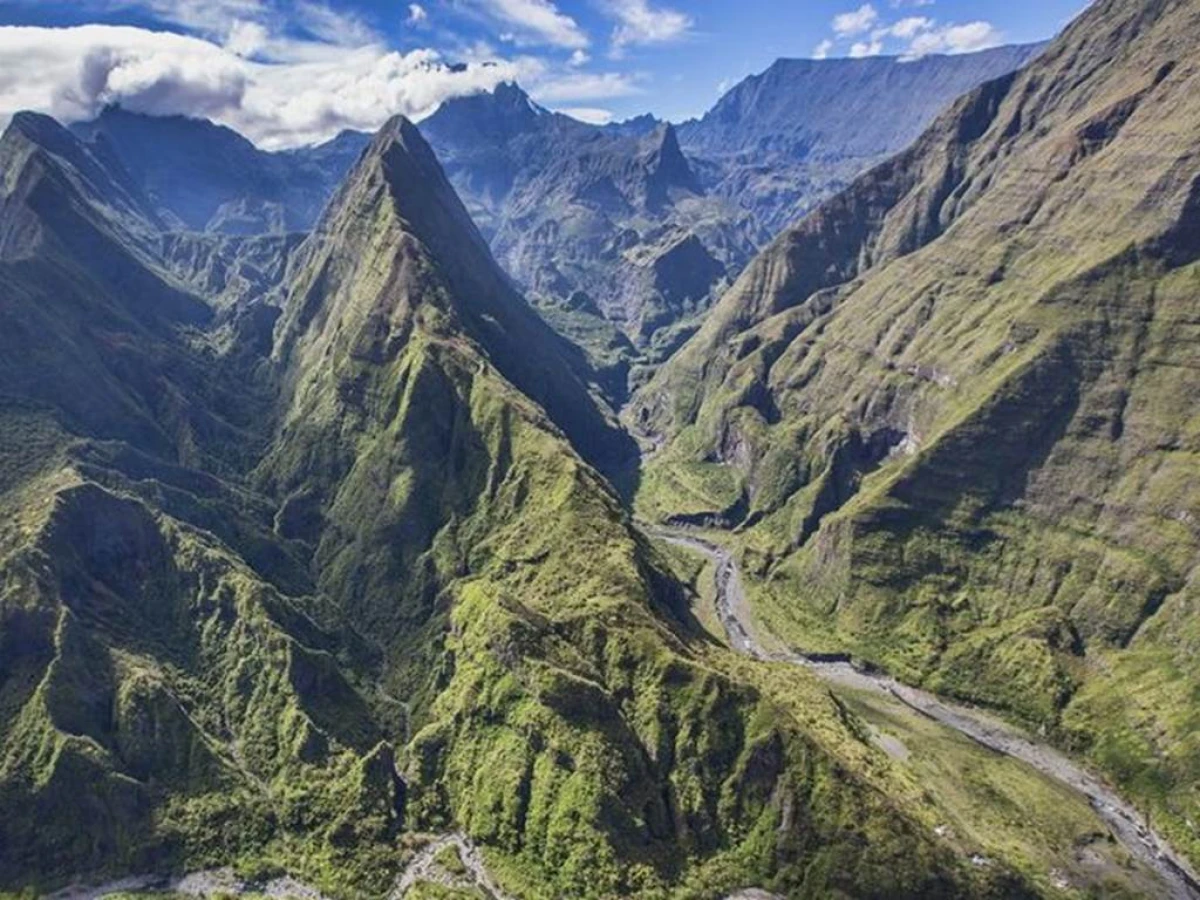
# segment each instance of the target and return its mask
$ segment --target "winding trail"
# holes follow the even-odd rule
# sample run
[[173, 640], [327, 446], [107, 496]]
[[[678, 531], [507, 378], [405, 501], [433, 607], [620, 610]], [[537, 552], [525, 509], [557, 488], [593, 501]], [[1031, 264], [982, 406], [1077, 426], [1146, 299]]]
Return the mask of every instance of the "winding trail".
[[731, 646], [740, 653], [765, 661], [789, 663], [807, 668], [828, 682], [845, 687], [891, 696], [923, 715], [974, 740], [985, 747], [1023, 762], [1046, 776], [1082, 794], [1129, 853], [1161, 878], [1170, 900], [1200, 900], [1200, 875], [1156, 832], [1143, 823], [1136, 809], [1084, 768], [1056, 750], [1000, 720], [977, 709], [955, 703], [854, 665], [846, 655], [768, 651], [757, 637], [737, 563], [730, 550], [682, 529], [641, 525], [648, 535], [707, 556], [716, 566], [716, 608]]
[[271, 900], [329, 900], [315, 888], [288, 876], [275, 878], [263, 884], [252, 885], [244, 882], [229, 867], [194, 872], [183, 876], [137, 875], [95, 885], [74, 885], [51, 894], [46, 900], [102, 900], [115, 894], [177, 894], [184, 897], [217, 899], [250, 895]]

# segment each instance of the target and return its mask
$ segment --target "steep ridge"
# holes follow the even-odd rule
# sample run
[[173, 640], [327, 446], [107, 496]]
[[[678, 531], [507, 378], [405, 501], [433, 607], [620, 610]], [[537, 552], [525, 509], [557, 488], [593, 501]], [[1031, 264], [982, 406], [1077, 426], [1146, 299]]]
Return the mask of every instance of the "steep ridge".
[[762, 73], [750, 77], [731, 88], [703, 118], [682, 124], [679, 130], [684, 151], [701, 161], [714, 190], [753, 211], [756, 223], [772, 236], [873, 164], [907, 147], [953, 100], [982, 83], [1017, 69], [1035, 57], [1044, 44], [999, 47], [973, 53], [951, 55], [930, 54], [914, 59], [880, 56], [857, 59], [780, 59]]
[[[5, 239], [0, 248], [7, 259], [19, 258], [48, 231], [53, 231], [61, 242], [73, 240], [75, 231], [116, 230], [123, 241], [139, 248], [151, 241], [154, 234], [161, 226], [147, 199], [122, 167], [113, 164], [102, 152], [93, 153], [85, 148], [50, 117], [24, 111], [14, 116], [4, 134], [3, 157], [5, 176]], [[76, 191], [85, 201], [83, 208], [75, 210], [50, 209], [41, 197], [56, 199], [55, 191]], [[77, 215], [89, 223], [78, 227], [65, 227], [60, 220], [49, 221], [54, 213]]]
[[174, 229], [245, 235], [309, 230], [324, 206], [369, 139], [367, 135], [348, 131], [323, 145], [278, 153], [265, 152], [231, 129], [204, 120], [177, 116], [148, 116], [110, 106], [94, 120], [71, 126], [76, 135], [112, 155], [132, 176], [161, 217]]
[[[0, 888], [45, 887], [84, 877], [235, 864], [254, 881], [285, 871], [342, 896], [385, 895], [414, 832], [460, 829], [485, 848], [506, 891], [532, 896], [702, 895], [755, 883], [802, 895], [1017, 896], [1025, 886], [1002, 865], [979, 871], [933, 835], [932, 814], [813, 682], [778, 687], [692, 632], [662, 563], [631, 527], [608, 485], [566, 438], [599, 456], [607, 445], [600, 413], [563, 405], [589, 401], [569, 362], [502, 279], [413, 126], [395, 121], [376, 138], [317, 230], [297, 252], [279, 293], [237, 299], [248, 329], [228, 328], [209, 298], [175, 280], [158, 244], [140, 239], [148, 218], [108, 214], [125, 201], [85, 191], [129, 177], [64, 131], [39, 120], [37, 133], [67, 150], [51, 153], [18, 121], [0, 144], [5, 159], [37, 159], [40, 179], [6, 168], [3, 233], [21, 233], [19, 259], [2, 261], [4, 334], [24, 338], [5, 358], [0, 436]], [[78, 177], [95, 162], [105, 177]]]
[[[949, 55], [929, 54], [912, 59], [885, 56], [821, 59], [779, 59], [763, 73], [749, 77], [726, 92], [706, 116], [680, 126], [685, 146], [701, 156], [740, 156], [783, 149], [797, 156], [806, 155], [821, 159], [849, 156], [867, 157], [902, 149], [922, 133], [921, 121], [936, 117], [947, 103], [981, 83], [1016, 70], [1040, 53], [1045, 44], [1004, 46], [966, 54]], [[908, 96], [917, 109], [893, 102], [900, 96]]]
[[[774, 233], [873, 162], [905, 144], [948, 101], [985, 78], [1014, 67], [1032, 52], [1029, 48], [1002, 48], [984, 53], [916, 60], [782, 61], [732, 90], [703, 120], [680, 126], [688, 144], [682, 148], [674, 127], [648, 116], [602, 128], [540, 108], [515, 84], [449, 101], [420, 126], [500, 262], [555, 329], [586, 350], [611, 401], [622, 404], [630, 390], [695, 331], [709, 306]], [[286, 234], [306, 232], [370, 138], [349, 130], [322, 145], [272, 153], [261, 150], [233, 131], [203, 120], [140, 115], [112, 106], [95, 120], [71, 126], [100, 155], [116, 160], [168, 230], [246, 237], [271, 235], [278, 239], [264, 269], [275, 274], [286, 257]], [[201, 287], [234, 272], [224, 305], [268, 284], [262, 275], [265, 244], [189, 237], [176, 258], [184, 276]]]
[[409, 121], [397, 118], [383, 128], [332, 202], [317, 229], [298, 254], [281, 328], [278, 355], [295, 384], [292, 421], [308, 420], [348, 374], [318, 360], [361, 361], [386, 366], [407, 349], [415, 318], [430, 317], [425, 325], [455, 338], [466, 337], [476, 342], [501, 375], [543, 407], [585, 456], [602, 469], [624, 468], [636, 448], [605, 417], [585, 382], [592, 376], [579, 350], [554, 333], [524, 302], [492, 259], [489, 251], [425, 141]]
[[[135, 384], [120, 375], [125, 366], [154, 368], [164, 339], [177, 327], [204, 325], [213, 315], [208, 307], [183, 291], [156, 262], [157, 222], [122, 170], [109, 168], [50, 118], [24, 113], [15, 116], [0, 142], [0, 162], [4, 163], [5, 193], [0, 202], [0, 259], [9, 299], [0, 308], [3, 395], [59, 405], [74, 426], [106, 438], [137, 436], [139, 440], [164, 448], [173, 442], [148, 409], [169, 402], [156, 376]], [[195, 387], [196, 366], [181, 363], [176, 376]], [[117, 334], [140, 336], [134, 341], [115, 340]]]
[[[519, 322], [515, 294], [453, 289], [490, 284], [486, 255], [473, 261], [473, 242], [482, 246], [414, 127], [400, 120], [382, 130], [299, 258], [276, 351], [289, 376], [290, 409], [263, 472], [286, 501], [277, 521], [303, 541], [313, 505], [326, 511], [315, 558], [321, 589], [381, 651], [388, 691], [414, 699], [416, 731], [408, 752], [406, 815], [414, 824], [442, 828], [457, 822], [471, 837], [505, 853], [499, 867], [521, 891], [600, 897], [654, 890], [679, 879], [704, 877], [680, 865], [684, 858], [725, 860], [728, 854], [767, 852], [777, 877], [812, 878], [791, 869], [789, 842], [750, 851], [752, 835], [777, 825], [788, 788], [749, 788], [761, 778], [781, 786], [801, 734], [760, 734], [752, 723], [764, 699], [745, 685], [713, 672], [655, 616], [672, 613], [669, 583], [632, 532], [610, 490], [575, 454], [515, 383], [524, 376], [503, 342], [521, 336], [489, 328]], [[929, 874], [881, 875], [903, 894], [945, 879], [934, 849]], [[836, 864], [836, 878], [878, 879], [881, 870], [866, 860]], [[738, 801], [728, 823], [713, 805], [717, 783]], [[711, 723], [697, 702], [722, 710]], [[834, 858], [850, 850], [834, 837]], [[932, 852], [914, 835], [917, 856]], [[909, 845], [909, 826], [902, 824], [900, 843]], [[348, 436], [354, 453], [337, 456]]]
[[[234, 477], [257, 452], [265, 399], [232, 359], [222, 359], [199, 338], [213, 317], [208, 305], [182, 289], [154, 259], [150, 215], [129, 202], [128, 174], [92, 153], [55, 122], [18, 115], [0, 142], [5, 165], [4, 230], [19, 222], [22, 238], [0, 262], [0, 333], [4, 362], [0, 403], [0, 660], [0, 841], [4, 846], [0, 878], [10, 888], [102, 867], [135, 868], [205, 848], [236, 856], [277, 812], [261, 787], [261, 774], [291, 755], [291, 742], [312, 752], [328, 734], [336, 746], [305, 778], [308, 796], [340, 778], [334, 792], [368, 788], [335, 741], [346, 739], [361, 749], [371, 734], [351, 704], [334, 727], [315, 729], [322, 701], [301, 682], [323, 668], [280, 623], [288, 622], [313, 643], [329, 640], [273, 583], [304, 591], [297, 560], [269, 538], [269, 505], [238, 490]], [[269, 672], [250, 693], [239, 670], [252, 659]], [[322, 682], [330, 697], [344, 699], [345, 683], [330, 673]], [[243, 827], [235, 833], [220, 823], [234, 815]]]
[[756, 601], [776, 629], [806, 647], [850, 650], [938, 690], [1009, 710], [1100, 765], [1196, 860], [1197, 709], [1188, 660], [1195, 649], [1196, 511], [1200, 498], [1194, 409], [1198, 171], [1191, 155], [1200, 126], [1193, 44], [1200, 18], [1195, 2], [1096, 3], [1030, 66], [965, 96], [908, 150], [872, 171], [779, 238], [726, 294], [700, 332], [639, 395], [633, 417], [670, 440], [648, 471], [641, 501], [649, 514], [737, 523]]
[[1037, 51], [1032, 45], [918, 60], [783, 60], [733, 89], [702, 119], [674, 127], [648, 116], [598, 128], [540, 108], [516, 85], [504, 84], [493, 92], [449, 101], [420, 125], [500, 261], [554, 327], [585, 348], [607, 376], [606, 390], [618, 402], [697, 329], [710, 305], [775, 233], [874, 163], [905, 146], [940, 110], [967, 89], [1018, 67]]

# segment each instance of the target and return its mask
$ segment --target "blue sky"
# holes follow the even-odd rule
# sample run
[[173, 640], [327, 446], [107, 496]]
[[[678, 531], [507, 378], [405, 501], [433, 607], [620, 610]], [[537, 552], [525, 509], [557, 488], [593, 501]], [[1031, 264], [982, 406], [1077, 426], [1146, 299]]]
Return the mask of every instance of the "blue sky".
[[420, 118], [446, 97], [488, 88], [499, 79], [517, 79], [544, 105], [597, 121], [649, 112], [674, 121], [703, 113], [724, 89], [782, 56], [917, 55], [934, 52], [967, 52], [1000, 43], [1036, 41], [1053, 36], [1082, 6], [1077, 0], [707, 0], [278, 0], [0, 0], [0, 116], [31, 105], [66, 119], [90, 115], [103, 102], [118, 102], [153, 113], [182, 112], [226, 121], [266, 146], [283, 146], [319, 139], [341, 127], [370, 127], [396, 111]]

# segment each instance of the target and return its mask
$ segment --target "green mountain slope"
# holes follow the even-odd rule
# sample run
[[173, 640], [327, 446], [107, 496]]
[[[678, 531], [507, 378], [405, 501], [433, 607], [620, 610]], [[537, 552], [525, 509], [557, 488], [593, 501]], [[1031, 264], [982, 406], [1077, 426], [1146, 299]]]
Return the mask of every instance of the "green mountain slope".
[[1195, 2], [1096, 3], [1030, 66], [965, 96], [908, 150], [872, 171], [775, 241], [722, 300], [698, 335], [641, 391], [631, 415], [641, 428], [670, 438], [646, 474], [640, 502], [650, 515], [719, 518], [738, 525], [763, 616], [799, 646], [850, 649], [934, 688], [1011, 711], [1094, 761], [1143, 803], [1178, 843], [1200, 856], [1200, 751], [1194, 668], [1200, 501], [1197, 416], [1200, 174], [1192, 155], [1200, 130], [1195, 53], [1200, 11]]
[[485, 846], [502, 881], [524, 897], [715, 896], [755, 883], [800, 896], [1013, 896], [1022, 886], [1003, 866], [973, 868], [933, 834], [934, 811], [813, 680], [787, 680], [731, 657], [692, 627], [665, 563], [635, 532], [595, 466], [619, 461], [626, 445], [588, 395], [585, 370], [508, 288], [413, 126], [396, 121], [375, 140], [275, 290], [206, 294], [175, 239], [164, 239], [117, 167], [47, 120], [18, 117], [0, 142], [5, 171], [0, 269], [0, 335], [4, 335], [0, 425], [0, 888], [47, 887], [76, 877], [233, 864], [255, 873], [283, 867], [341, 896], [384, 895], [418, 833], [460, 827]]

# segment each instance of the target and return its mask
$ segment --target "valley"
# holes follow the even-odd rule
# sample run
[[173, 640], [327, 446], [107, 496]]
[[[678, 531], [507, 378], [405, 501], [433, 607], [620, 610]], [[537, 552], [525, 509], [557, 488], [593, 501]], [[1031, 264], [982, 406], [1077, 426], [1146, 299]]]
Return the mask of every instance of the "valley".
[[[887, 56], [868, 50], [906, 28], [933, 41], [935, 19], [911, 16], [884, 30], [872, 5], [833, 20], [862, 42], [843, 59], [784, 59], [723, 89], [706, 114], [681, 122], [554, 111], [512, 79], [488, 68], [422, 57], [414, 70], [421, 92], [353, 97], [364, 106], [409, 103], [468, 75], [481, 84], [359, 132], [327, 108], [326, 140], [292, 146], [253, 141], [219, 122], [109, 98], [69, 119], [14, 109], [0, 138], [0, 900], [142, 898], [778, 900], [782, 898], [1200, 898], [1200, 231], [1200, 1], [1096, 0], [1048, 42]], [[304, 42], [307, 67], [361, 35], [304, 10], [294, 33], [265, 42], [270, 16], [225, 37], [237, 75], [210, 82], [237, 95]], [[584, 78], [591, 58], [576, 38], [566, 68]], [[283, 109], [304, 115], [317, 80]], [[158, 87], [157, 102], [187, 102], [194, 94]], [[429, 12], [411, 7], [413, 41]]]
[[[825, 681], [869, 722], [882, 721], [894, 724], [904, 719], [906, 709], [957, 733], [994, 752], [1013, 758], [1081, 796], [1140, 867], [1157, 875], [1158, 886], [1143, 885], [1141, 890], [1161, 896], [1187, 900], [1200, 894], [1200, 882], [1188, 862], [1175, 852], [1162, 836], [1150, 829], [1143, 817], [1107, 785], [1056, 750], [991, 715], [911, 687], [839, 654], [810, 654], [782, 647], [776, 639], [768, 642], [782, 649], [768, 649], [754, 622], [734, 555], [717, 543], [721, 536], [706, 532], [649, 527], [649, 535], [707, 557], [714, 568], [716, 610], [730, 646], [738, 652], [760, 660], [803, 667]], [[892, 743], [880, 742], [889, 753], [908, 758], [903, 738], [892, 738]], [[929, 742], [928, 736], [919, 736], [909, 742]], [[1059, 882], [1070, 884], [1059, 869]]]

